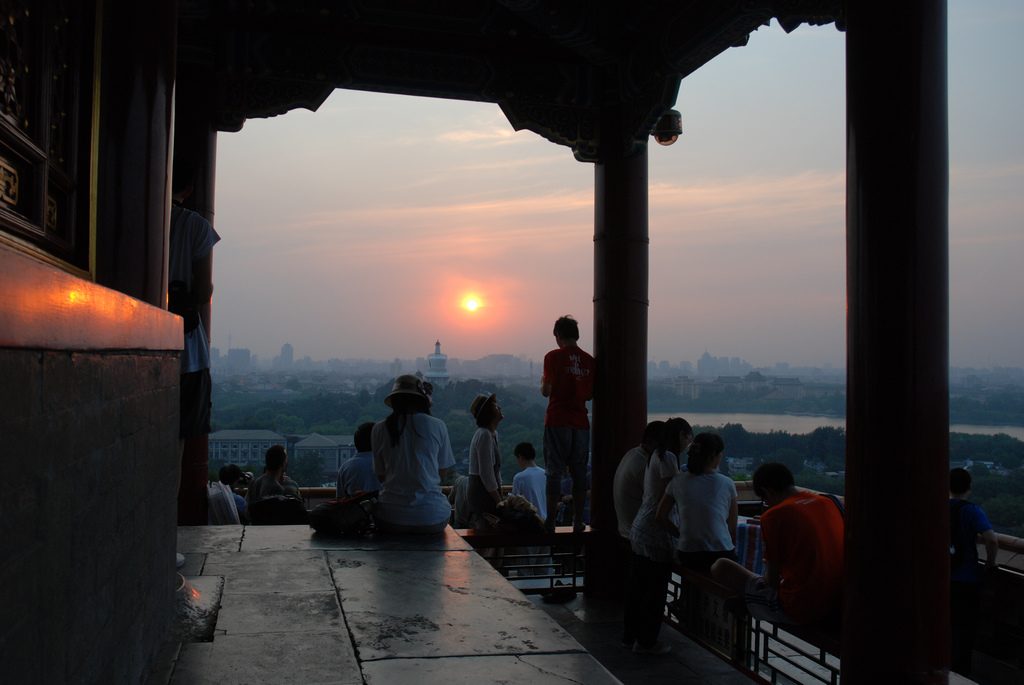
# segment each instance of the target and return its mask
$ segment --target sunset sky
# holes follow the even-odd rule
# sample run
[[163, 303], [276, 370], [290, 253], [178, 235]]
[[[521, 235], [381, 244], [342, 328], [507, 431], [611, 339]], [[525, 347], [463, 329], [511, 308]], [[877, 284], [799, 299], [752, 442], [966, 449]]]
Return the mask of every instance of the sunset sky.
[[[527, 131], [515, 133], [496, 105], [337, 90], [315, 114], [301, 109], [270, 120], [249, 120], [240, 133], [219, 135], [215, 225], [223, 241], [215, 248], [214, 347], [246, 347], [267, 362], [290, 342], [297, 358], [414, 358], [429, 355], [437, 338], [448, 356], [471, 360], [492, 353], [524, 354], [538, 362], [553, 345], [551, 326], [566, 312], [580, 320], [583, 348], [593, 349], [593, 166], [575, 161], [570, 151]], [[706, 349], [714, 356], [740, 357], [759, 367], [776, 363], [845, 367], [845, 35], [833, 27], [802, 27], [787, 36], [775, 22], [753, 34], [747, 47], [731, 49], [683, 81], [675, 107], [682, 113], [684, 133], [673, 147], [649, 146], [651, 262], [649, 360], [696, 361]], [[1024, 132], [1024, 40], [1024, 4], [1018, 0], [949, 0], [951, 365], [1024, 367]], [[471, 295], [479, 302], [472, 312], [463, 305]]]

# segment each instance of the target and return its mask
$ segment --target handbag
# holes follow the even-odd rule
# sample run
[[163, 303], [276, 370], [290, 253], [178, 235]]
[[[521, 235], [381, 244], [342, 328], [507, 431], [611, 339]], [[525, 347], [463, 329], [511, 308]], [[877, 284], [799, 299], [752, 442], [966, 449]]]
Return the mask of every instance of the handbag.
[[350, 496], [329, 501], [319, 504], [309, 512], [309, 525], [319, 533], [339, 535], [364, 534], [372, 528], [373, 522], [371, 513], [373, 500], [377, 497], [379, 490], [373, 491], [359, 491]]

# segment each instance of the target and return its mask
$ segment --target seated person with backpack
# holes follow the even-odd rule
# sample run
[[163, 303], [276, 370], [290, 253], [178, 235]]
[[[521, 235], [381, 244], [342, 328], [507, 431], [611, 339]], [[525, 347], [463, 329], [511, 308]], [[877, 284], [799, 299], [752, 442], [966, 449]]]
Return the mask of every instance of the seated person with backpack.
[[337, 474], [336, 493], [338, 499], [351, 496], [358, 492], [368, 492], [379, 490], [381, 486], [380, 482], [373, 468], [373, 460], [371, 434], [375, 422], [365, 422], [358, 426], [354, 434], [353, 439], [357, 454], [343, 462]]
[[287, 453], [283, 445], [277, 444], [268, 448], [265, 454], [265, 464], [264, 473], [250, 485], [246, 497], [246, 501], [251, 504], [265, 497], [273, 495], [284, 495], [301, 499], [301, 495], [297, 484], [286, 475], [287, 463]]
[[297, 483], [286, 476], [287, 462], [287, 453], [283, 445], [272, 445], [266, 452], [264, 473], [250, 485], [246, 497], [248, 514], [252, 523], [258, 525], [297, 524], [309, 522]]

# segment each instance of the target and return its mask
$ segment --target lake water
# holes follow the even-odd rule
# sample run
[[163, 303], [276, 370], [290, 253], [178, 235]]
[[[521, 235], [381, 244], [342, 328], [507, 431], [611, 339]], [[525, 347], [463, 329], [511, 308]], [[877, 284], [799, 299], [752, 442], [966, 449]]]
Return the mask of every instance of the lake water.
[[[749, 432], [766, 433], [774, 430], [787, 432], [791, 434], [806, 434], [819, 427], [836, 427], [845, 428], [845, 418], [767, 414], [674, 412], [676, 413], [653, 413], [648, 416], [649, 421], [658, 420], [665, 420], [674, 416], [681, 416], [694, 425], [719, 427], [727, 423], [741, 424]], [[1014, 426], [983, 426], [960, 424], [950, 424], [950, 432], [973, 434], [992, 435], [1002, 433], [1024, 441], [1024, 427]]]

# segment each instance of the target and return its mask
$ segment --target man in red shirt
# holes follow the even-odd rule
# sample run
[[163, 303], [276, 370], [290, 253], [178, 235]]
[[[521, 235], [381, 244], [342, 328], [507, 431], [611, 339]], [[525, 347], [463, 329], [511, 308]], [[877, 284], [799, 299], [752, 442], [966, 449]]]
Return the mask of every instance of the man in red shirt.
[[579, 331], [578, 323], [570, 316], [563, 316], [556, 321], [553, 332], [558, 348], [548, 353], [544, 359], [541, 393], [550, 399], [545, 418], [543, 442], [546, 483], [547, 514], [546, 529], [553, 533], [562, 477], [567, 468], [572, 479], [573, 527], [578, 532], [585, 529], [584, 508], [588, 486], [586, 470], [589, 453], [590, 427], [586, 403], [592, 396], [595, 364], [593, 357], [578, 347]]
[[711, 570], [715, 579], [744, 598], [748, 611], [753, 617], [775, 623], [806, 624], [816, 622], [838, 611], [840, 606], [843, 566], [843, 518], [837, 503], [828, 497], [800, 491], [795, 486], [792, 474], [781, 462], [760, 465], [753, 477], [754, 491], [768, 507], [761, 518], [761, 530], [764, 548], [765, 576], [759, 576], [733, 561], [722, 559], [716, 561]]

